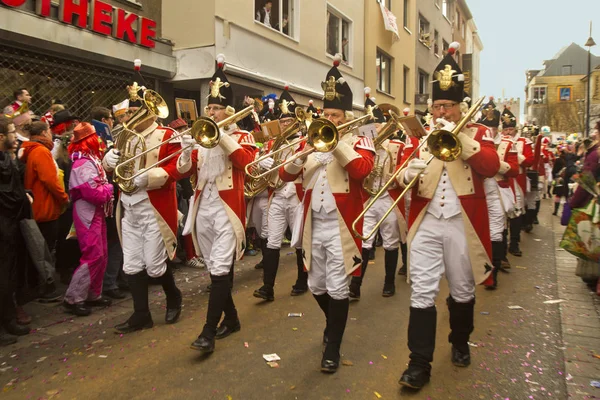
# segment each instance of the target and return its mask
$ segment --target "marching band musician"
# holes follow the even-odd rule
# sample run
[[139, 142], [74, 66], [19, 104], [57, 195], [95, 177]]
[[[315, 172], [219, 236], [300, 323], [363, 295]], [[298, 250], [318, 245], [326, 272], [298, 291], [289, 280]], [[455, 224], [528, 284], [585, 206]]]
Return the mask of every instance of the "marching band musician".
[[489, 219], [492, 250], [492, 282], [488, 282], [485, 289], [492, 290], [497, 288], [498, 278], [498, 271], [503, 270], [503, 262], [505, 255], [506, 236], [505, 231], [508, 212], [514, 208], [514, 196], [510, 186], [510, 179], [518, 176], [518, 167], [517, 152], [511, 139], [502, 137], [499, 133], [500, 113], [490, 96], [489, 102], [483, 107], [483, 116], [478, 122], [489, 128], [497, 146], [497, 152], [500, 159], [500, 169], [494, 178], [485, 178], [484, 183]]
[[[395, 212], [390, 213], [382, 223], [380, 228], [385, 254], [385, 278], [382, 297], [392, 297], [395, 293], [395, 277], [399, 254], [399, 246], [403, 245], [403, 256], [406, 252], [406, 242], [407, 226], [404, 214], [405, 206], [404, 201], [400, 201]], [[387, 139], [382, 143], [380, 148], [376, 148], [377, 153], [374, 170], [380, 169], [381, 176], [370, 175], [365, 181], [365, 185], [369, 185], [374, 191], [379, 191], [381, 185], [388, 181], [390, 176], [390, 165], [397, 166], [402, 157], [402, 153], [405, 143], [401, 141]], [[366, 213], [364, 219], [363, 232], [370, 232], [391, 206], [392, 202], [396, 199], [400, 192], [397, 186], [393, 185], [374, 204]], [[361, 275], [352, 277], [349, 289], [350, 299], [360, 300], [360, 290], [369, 261], [369, 254], [374, 244], [375, 238], [375, 233], [370, 239], [362, 242], [362, 254]], [[385, 123], [384, 113], [377, 107], [373, 112], [378, 133], [380, 132], [381, 124]], [[366, 97], [365, 108], [376, 106], [374, 98], [370, 96], [370, 88], [366, 87], [365, 92]], [[365, 204], [368, 204], [371, 198], [369, 194], [365, 189], [364, 194]]]
[[519, 246], [520, 240], [520, 234], [523, 227], [526, 209], [527, 181], [527, 169], [533, 165], [534, 157], [531, 140], [520, 135], [516, 129], [517, 123], [515, 116], [506, 106], [501, 115], [502, 131], [503, 135], [515, 141], [516, 145], [519, 166], [519, 173], [516, 179], [513, 183], [513, 189], [515, 193], [515, 212], [510, 215], [510, 236], [509, 253], [518, 257], [523, 256]]
[[[489, 225], [483, 180], [496, 175], [500, 167], [499, 159], [488, 128], [479, 124], [470, 123], [456, 136], [462, 146], [462, 152], [455, 161], [445, 162], [435, 158], [424, 172], [430, 155], [427, 148], [421, 148], [418, 154], [398, 176], [398, 182], [404, 186], [420, 175], [412, 191], [409, 219], [409, 273], [412, 288], [408, 334], [408, 346], [411, 352], [408, 369], [402, 374], [399, 383], [404, 386], [419, 389], [429, 382], [435, 342], [437, 319], [435, 300], [439, 291], [440, 280], [445, 271], [451, 293], [447, 300], [450, 316], [450, 328], [449, 341], [452, 345], [452, 363], [456, 366], [465, 367], [470, 364], [468, 340], [474, 326], [475, 284], [485, 282], [491, 273], [491, 250]], [[436, 68], [432, 103], [433, 125], [444, 124], [446, 130], [451, 131], [461, 119], [461, 109], [459, 105], [463, 99], [464, 76], [453, 56], [459, 44], [453, 42], [448, 53]]]
[[[232, 295], [234, 272], [234, 262], [243, 256], [245, 245], [246, 206], [244, 196], [245, 166], [254, 160], [257, 149], [252, 134], [241, 130], [233, 123], [220, 129], [219, 145], [213, 148], [199, 148], [192, 150], [196, 142], [190, 135], [183, 135], [182, 146], [185, 150], [179, 158], [177, 166], [180, 173], [184, 174], [193, 171], [197, 176], [194, 200], [189, 216], [191, 222], [194, 245], [199, 253], [203, 254], [206, 266], [211, 278], [211, 288], [205, 325], [199, 337], [191, 344], [191, 348], [206, 354], [215, 351], [215, 339], [222, 339], [240, 330], [240, 323]], [[221, 54], [217, 56], [217, 68], [210, 82], [210, 91], [205, 112], [214, 122], [218, 123], [235, 114], [233, 91], [223, 70], [225, 57]], [[224, 313], [223, 323], [218, 325]]]
[[[302, 157], [280, 169], [280, 176], [284, 181], [293, 182], [301, 175], [305, 192], [303, 203], [302, 244], [304, 265], [308, 273], [308, 287], [326, 316], [326, 326], [323, 339], [326, 346], [321, 363], [321, 371], [335, 373], [340, 363], [340, 348], [348, 316], [349, 304], [348, 275], [360, 274], [361, 256], [361, 240], [353, 238], [351, 226], [362, 210], [361, 190], [363, 181], [371, 171], [373, 166], [374, 149], [371, 139], [353, 135], [349, 133], [340, 138], [334, 150], [327, 152], [318, 152]], [[337, 68], [341, 60], [339, 53], [334, 59], [334, 66], [330, 69], [322, 86], [325, 92], [323, 116], [337, 126], [353, 118], [352, 107], [352, 91]], [[306, 145], [304, 152], [313, 146]]]
[[[274, 286], [279, 263], [281, 245], [287, 227], [292, 228], [295, 220], [295, 214], [298, 210], [298, 206], [303, 196], [302, 179], [298, 177], [295, 182], [286, 182], [281, 186], [279, 177], [276, 173], [269, 176], [273, 187], [269, 189], [269, 199], [267, 223], [268, 239], [263, 260], [263, 286], [254, 291], [254, 297], [261, 298], [268, 301], [274, 301]], [[297, 106], [286, 85], [278, 101], [279, 119], [281, 133], [295, 121], [295, 110]], [[307, 273], [304, 269], [304, 264], [301, 248], [296, 248], [297, 270], [297, 282], [292, 286], [291, 295], [296, 296], [303, 294], [308, 290], [307, 279]], [[274, 158], [266, 158], [259, 164], [265, 171], [273, 167]], [[270, 139], [266, 145], [266, 155], [272, 150], [275, 139]], [[286, 155], [290, 155], [297, 149], [291, 149]]]
[[[256, 230], [258, 244], [261, 250], [261, 260], [255, 265], [255, 269], [263, 269], [267, 243], [268, 235], [268, 229], [267, 225], [268, 211], [269, 195], [268, 191], [264, 190], [253, 197], [248, 201], [247, 209], [249, 214], [249, 220]], [[268, 151], [267, 148], [267, 142], [263, 143], [263, 147], [255, 154], [256, 159], [257, 159]], [[251, 179], [249, 176], [245, 179]]]
[[[167, 258], [173, 259], [176, 253], [178, 221], [176, 190], [176, 182], [183, 177], [176, 169], [176, 157], [169, 160], [148, 170], [135, 178], [134, 183], [138, 190], [132, 193], [121, 192], [116, 214], [117, 227], [123, 248], [124, 262], [123, 270], [127, 277], [134, 304], [134, 314], [125, 322], [114, 327], [118, 333], [127, 333], [153, 327], [153, 322], [148, 302], [148, 277], [159, 278], [166, 296], [167, 307], [165, 319], [167, 324], [175, 323], [181, 314], [182, 296], [176, 285], [171, 269], [167, 267]], [[176, 132], [169, 128], [159, 126], [156, 122], [157, 117], [153, 116], [146, 121], [140, 123], [133, 128], [145, 141], [147, 149], [158, 143], [165, 144], [147, 154], [145, 165], [136, 165], [135, 171], [155, 163], [180, 150], [179, 139], [170, 140]], [[124, 150], [112, 148], [103, 159], [103, 166], [109, 172], [113, 172], [119, 161], [119, 152]], [[142, 107], [138, 92], [139, 87], [135, 81], [128, 89], [132, 97], [129, 107]], [[134, 137], [131, 148], [135, 148], [138, 139]], [[135, 65], [139, 78], [143, 79], [139, 73], [139, 66]]]

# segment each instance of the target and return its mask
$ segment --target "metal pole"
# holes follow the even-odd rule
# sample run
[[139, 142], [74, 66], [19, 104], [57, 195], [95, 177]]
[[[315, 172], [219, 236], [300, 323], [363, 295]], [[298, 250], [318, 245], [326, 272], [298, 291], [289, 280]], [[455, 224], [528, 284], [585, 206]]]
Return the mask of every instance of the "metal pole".
[[587, 94], [586, 115], [585, 134], [585, 138], [589, 137], [590, 114], [590, 94], [591, 72], [591, 47], [588, 47], [588, 65], [587, 88]]

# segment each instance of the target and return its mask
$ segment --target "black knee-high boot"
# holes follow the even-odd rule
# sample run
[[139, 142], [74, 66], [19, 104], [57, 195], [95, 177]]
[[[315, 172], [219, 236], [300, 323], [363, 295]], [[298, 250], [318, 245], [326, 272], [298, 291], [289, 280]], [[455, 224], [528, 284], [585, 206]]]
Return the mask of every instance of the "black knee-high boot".
[[535, 212], [533, 218], [533, 224], [539, 224], [538, 217], [539, 211], [541, 206], [541, 202], [539, 199], [537, 202], [536, 200]]
[[470, 336], [474, 329], [474, 312], [475, 298], [466, 303], [458, 303], [450, 295], [447, 300], [450, 317], [450, 325], [451, 331], [448, 339], [452, 346], [452, 363], [456, 366], [465, 367], [471, 364], [469, 345], [468, 344]]
[[259, 236], [258, 236], [257, 240], [261, 249], [261, 261], [255, 265], [255, 269], [262, 269], [264, 266], [265, 249], [267, 248], [267, 244], [268, 240], [264, 239]]
[[509, 219], [510, 233], [510, 240], [509, 251], [512, 255], [520, 257], [522, 253], [519, 247], [520, 238], [520, 234], [522, 223], [523, 216], [521, 216], [514, 218]]
[[261, 298], [268, 301], [274, 301], [274, 288], [280, 257], [280, 250], [278, 249], [265, 248], [265, 256], [263, 264], [263, 286], [253, 292], [254, 297]]
[[210, 292], [206, 320], [203, 330], [199, 337], [192, 343], [191, 347], [204, 353], [213, 353], [215, 346], [215, 338], [218, 326], [229, 296], [231, 294], [230, 279], [229, 275], [219, 276], [210, 274], [212, 287]]
[[498, 282], [497, 276], [498, 278], [498, 273], [502, 268], [502, 260], [504, 248], [503, 242], [493, 241], [492, 244], [492, 261], [493, 269], [492, 273], [493, 283], [490, 285], [486, 285], [486, 289], [491, 290], [496, 290]]
[[395, 277], [397, 265], [398, 264], [399, 248], [394, 250], [385, 250], [385, 279], [384, 286], [382, 294], [383, 297], [392, 297], [395, 293]]
[[327, 338], [328, 333], [329, 315], [329, 306], [331, 298], [328, 293], [320, 295], [313, 295], [319, 306], [322, 310], [325, 316], [326, 320], [326, 325], [323, 336], [323, 344], [325, 345], [328, 341], [328, 336]]
[[430, 380], [431, 368], [435, 346], [437, 318], [437, 311], [435, 306], [423, 309], [411, 307], [410, 312], [408, 331], [408, 346], [411, 353], [408, 369], [404, 371], [399, 382], [401, 385], [416, 389], [420, 389]]
[[165, 274], [160, 278], [162, 286], [166, 296], [167, 310], [166, 309], [165, 321], [168, 325], [177, 322], [181, 313], [182, 305], [182, 296], [181, 292], [176, 285], [171, 268], [167, 267]]
[[328, 331], [327, 337], [328, 339], [321, 363], [321, 371], [331, 373], [335, 372], [339, 366], [340, 358], [340, 348], [347, 321], [349, 308], [349, 298], [340, 300], [330, 299], [329, 304]]
[[307, 282], [308, 274], [304, 268], [303, 249], [296, 249], [297, 269], [297, 278], [296, 282], [293, 286], [291, 292], [291, 296], [296, 296], [304, 293], [308, 291], [308, 286]]
[[127, 275], [127, 279], [129, 284], [134, 306], [134, 312], [126, 322], [115, 326], [115, 330], [120, 333], [128, 333], [143, 329], [150, 328], [153, 326], [153, 322], [150, 310], [149, 311], [148, 292], [148, 276], [146, 270], [133, 275]]
[[398, 273], [400, 275], [406, 275], [407, 273], [407, 261], [408, 251], [407, 244], [405, 243], [401, 243], [400, 245], [402, 260], [402, 265], [399, 270]]
[[533, 229], [533, 227], [535, 216], [535, 209], [529, 209], [529, 207], [526, 211], [525, 215], [523, 217], [523, 229], [526, 233], [530, 233]]
[[215, 339], [222, 339], [226, 337], [235, 332], [239, 331], [241, 327], [236, 307], [232, 296], [232, 292], [234, 276], [234, 264], [233, 262], [230, 271], [228, 275], [229, 281], [229, 288], [230, 288], [226, 303], [225, 303], [223, 320], [217, 330], [216, 334]]
[[351, 281], [349, 288], [349, 295], [350, 299], [356, 300], [360, 300], [360, 290], [364, 276], [365, 275], [369, 260], [369, 256], [371, 249], [362, 248], [361, 276], [352, 276]]
[[552, 215], [557, 216], [558, 214], [559, 209], [560, 205], [560, 202], [555, 202], [554, 205], [554, 211]]

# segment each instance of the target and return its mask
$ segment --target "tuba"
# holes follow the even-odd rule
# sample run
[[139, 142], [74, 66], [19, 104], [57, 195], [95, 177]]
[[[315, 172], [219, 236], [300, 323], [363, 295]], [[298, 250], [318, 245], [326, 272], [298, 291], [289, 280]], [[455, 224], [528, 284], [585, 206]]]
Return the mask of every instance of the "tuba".
[[[135, 193], [138, 189], [133, 180], [136, 175], [136, 163], [132, 161], [139, 159], [139, 165], [144, 166], [146, 161], [146, 146], [145, 139], [140, 133], [135, 130], [137, 126], [155, 117], [162, 118], [168, 117], [169, 111], [165, 101], [158, 93], [152, 90], [146, 89], [143, 94], [142, 105], [131, 117], [128, 121], [122, 124], [123, 127], [115, 141], [115, 148], [119, 151], [120, 155], [119, 162], [114, 172], [114, 180], [122, 192], [129, 194]], [[136, 157], [137, 153], [141, 153], [144, 155]]]

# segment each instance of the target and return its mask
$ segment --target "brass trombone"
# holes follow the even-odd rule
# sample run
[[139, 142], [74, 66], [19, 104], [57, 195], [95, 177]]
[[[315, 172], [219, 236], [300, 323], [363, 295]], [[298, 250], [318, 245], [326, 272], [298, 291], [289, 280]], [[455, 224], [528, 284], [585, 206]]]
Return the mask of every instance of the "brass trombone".
[[[334, 150], [337, 146], [339, 139], [346, 133], [363, 125], [368, 121], [373, 118], [372, 109], [369, 109], [365, 115], [341, 125], [337, 126], [327, 119], [321, 118], [314, 120], [308, 128], [305, 136], [294, 141], [276, 150], [262, 156], [246, 166], [246, 173], [256, 180], [269, 174], [282, 167], [295, 161], [296, 159], [306, 157], [314, 152], [329, 152]], [[249, 171], [252, 166], [267, 158], [271, 157], [290, 148], [297, 146], [302, 142], [306, 142], [313, 147], [296, 154], [282, 163], [274, 166], [258, 175], [252, 175]]]
[[371, 198], [369, 202], [358, 217], [353, 221], [352, 228], [354, 235], [364, 241], [366, 241], [376, 233], [382, 223], [395, 208], [400, 201], [416, 183], [419, 178], [420, 174], [415, 176], [407, 185], [383, 216], [368, 234], [360, 234], [357, 228], [357, 224], [374, 204], [396, 180], [399, 174], [406, 166], [417, 154], [421, 147], [426, 143], [430, 153], [432, 154], [425, 164], [429, 165], [435, 157], [445, 162], [450, 162], [456, 160], [462, 152], [462, 146], [458, 136], [461, 131], [477, 112], [483, 102], [484, 97], [481, 97], [471, 108], [465, 115], [452, 131], [441, 129], [434, 130], [424, 138], [407, 159], [401, 164], [390, 178], [377, 194]]
[[195, 139], [198, 145], [208, 149], [216, 147], [220, 141], [220, 128], [236, 123], [252, 113], [253, 105], [248, 107], [216, 124], [210, 117], [201, 117], [195, 121], [192, 127], [173, 136], [167, 140], [141, 152], [119, 164], [115, 169], [115, 174], [120, 181], [127, 182], [155, 167], [177, 156], [194, 145], [190, 145], [175, 152], [160, 160], [148, 167], [140, 169], [134, 174], [128, 177], [121, 177], [119, 170], [134, 162], [140, 158], [145, 158], [147, 154], [176, 139], [180, 138], [184, 135], [189, 134]]

